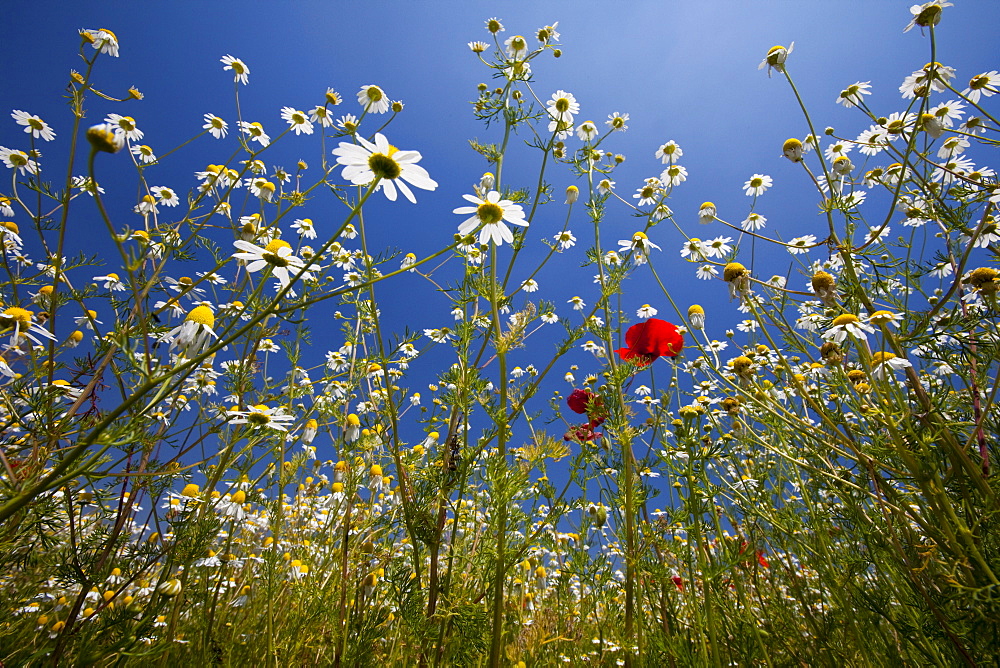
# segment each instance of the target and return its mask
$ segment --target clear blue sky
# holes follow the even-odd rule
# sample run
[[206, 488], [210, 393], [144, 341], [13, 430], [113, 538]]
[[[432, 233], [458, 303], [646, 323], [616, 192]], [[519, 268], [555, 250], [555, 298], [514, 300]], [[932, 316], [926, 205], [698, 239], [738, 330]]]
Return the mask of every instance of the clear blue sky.
[[[539, 27], [558, 21], [564, 56], [534, 60], [535, 88], [542, 100], [559, 88], [573, 93], [582, 105], [579, 119], [602, 123], [612, 111], [630, 113], [629, 130], [606, 145], [628, 159], [615, 176], [619, 191], [629, 199], [645, 177], [658, 175], [663, 167], [652, 153], [669, 138], [681, 144], [689, 176], [670, 204], [689, 234], [710, 237], [730, 233], [719, 226], [698, 229], [696, 212], [701, 201], [714, 200], [721, 216], [736, 223], [745, 217], [750, 203], [741, 188], [754, 172], [772, 175], [775, 186], [759, 200], [758, 209], [785, 238], [823, 231], [812, 194], [796, 166], [780, 158], [782, 141], [808, 132], [789, 88], [779, 75], [770, 79], [756, 67], [772, 45], [796, 43], [788, 64], [819, 129], [830, 124], [851, 138], [869, 125], [860, 113], [834, 104], [839, 91], [856, 81], [872, 80], [871, 107], [885, 114], [904, 108], [897, 89], [905, 76], [929, 61], [929, 40], [915, 30], [903, 35], [911, 2], [880, 0], [713, 2], [531, 2], [60, 2], [8, 2], [2, 2], [6, 28], [0, 63], [4, 83], [0, 119], [0, 146], [27, 148], [26, 135], [9, 117], [10, 108], [41, 115], [65, 140], [72, 122], [61, 96], [70, 67], [79, 69], [77, 29], [109, 27], [121, 41], [121, 58], [101, 58], [95, 81], [109, 93], [122, 94], [133, 84], [145, 93], [145, 100], [124, 105], [92, 101], [89, 121], [98, 122], [110, 111], [134, 116], [147, 135], [142, 141], [163, 152], [200, 131], [203, 113], [215, 113], [235, 125], [231, 73], [222, 71], [219, 58], [230, 53], [250, 65], [250, 85], [240, 90], [244, 118], [261, 121], [273, 136], [281, 129], [280, 107], [311, 108], [331, 85], [346, 98], [338, 113], [359, 113], [355, 95], [361, 85], [374, 83], [407, 106], [386, 133], [397, 146], [422, 151], [424, 165], [441, 186], [433, 193], [417, 191], [418, 204], [377, 202], [372, 210], [375, 248], [394, 247], [422, 254], [448, 244], [462, 218], [451, 213], [487, 166], [468, 146], [468, 139], [498, 140], [496, 128], [487, 130], [471, 116], [476, 84], [490, 76], [465, 43], [489, 37], [483, 21], [497, 15], [512, 34], [532, 36]], [[958, 69], [959, 88], [974, 74], [997, 68], [1000, 2], [958, 0], [938, 27], [939, 61]], [[710, 335], [719, 338], [742, 317], [728, 300], [724, 283], [695, 281], [693, 265], [679, 261], [682, 237], [666, 222], [649, 233], [664, 251], [654, 258], [682, 306], [699, 301], [708, 309]], [[576, 293], [593, 295], [590, 268], [577, 272], [589, 234], [582, 209], [571, 225], [581, 243], [563, 258], [559, 268], [540, 277], [543, 296], [556, 302], [565, 316], [575, 315], [564, 302]], [[224, 153], [212, 138], [204, 138], [149, 175], [151, 181], [184, 192], [193, 184], [191, 174]], [[382, 290], [387, 310], [415, 329], [451, 324], [446, 301], [414, 303], [410, 293]], [[669, 308], [642, 269], [626, 286], [626, 312], [650, 301], [670, 320]], [[317, 139], [292, 137], [267, 163], [291, 167], [298, 158], [317, 163]], [[539, 215], [529, 248], [538, 256], [544, 249], [537, 237], [552, 237], [566, 214], [560, 198]], [[639, 229], [623, 207], [612, 210], [602, 230], [605, 249]], [[777, 252], [755, 272], [764, 277], [787, 272], [791, 256]], [[59, 166], [65, 141], [42, 147], [44, 166]], [[534, 185], [537, 171], [507, 172], [507, 185]], [[95, 212], [83, 212], [77, 242], [89, 248], [88, 223], [97, 223]], [[558, 193], [574, 181], [568, 172], [553, 171], [551, 179]], [[332, 219], [321, 210], [305, 211], [321, 226]], [[130, 200], [117, 201], [118, 215], [130, 220]], [[582, 352], [571, 361], [594, 366]], [[0, 192], [7, 192], [9, 173], [4, 173]], [[133, 175], [125, 194], [135, 195]]]

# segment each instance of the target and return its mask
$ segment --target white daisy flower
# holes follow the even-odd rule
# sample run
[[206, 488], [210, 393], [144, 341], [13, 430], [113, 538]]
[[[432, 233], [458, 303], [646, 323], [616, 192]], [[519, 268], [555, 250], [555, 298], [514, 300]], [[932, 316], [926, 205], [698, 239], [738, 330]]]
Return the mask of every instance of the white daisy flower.
[[225, 65], [223, 69], [233, 71], [234, 75], [234, 81], [246, 85], [248, 81], [249, 68], [243, 61], [230, 55], [225, 55], [220, 61]]
[[674, 140], [670, 140], [658, 148], [655, 153], [655, 157], [661, 159], [663, 164], [672, 164], [678, 159], [683, 156], [683, 151]]
[[[237, 240], [233, 242], [235, 247], [243, 252], [233, 253], [234, 258], [248, 262], [247, 271], [252, 273], [271, 266], [273, 276], [277, 278], [283, 288], [287, 287], [290, 283], [292, 274], [298, 273], [304, 266], [304, 262], [293, 254], [290, 244], [280, 239], [273, 239], [265, 249], [243, 240]], [[309, 272], [305, 272], [301, 278], [306, 281], [310, 276]]]
[[412, 204], [417, 201], [407, 184], [426, 190], [436, 190], [438, 183], [432, 179], [424, 168], [416, 164], [422, 158], [418, 151], [400, 150], [390, 144], [382, 133], [376, 133], [374, 144], [359, 136], [357, 140], [361, 145], [343, 142], [331, 152], [337, 157], [337, 163], [345, 166], [342, 177], [355, 185], [366, 185], [379, 177], [377, 188], [383, 190], [390, 201], [395, 201], [397, 196], [397, 187]]
[[867, 334], [875, 331], [871, 325], [860, 320], [856, 314], [846, 313], [840, 315], [833, 319], [831, 328], [822, 334], [824, 339], [833, 341], [839, 344], [845, 340], [849, 335], [855, 338], [867, 340]]
[[836, 102], [848, 108], [858, 106], [862, 103], [864, 95], [871, 95], [871, 89], [870, 80], [865, 82], [857, 82], [843, 90], [837, 98]]
[[186, 356], [197, 355], [211, 342], [212, 338], [218, 339], [218, 335], [214, 332], [215, 316], [210, 306], [203, 304], [192, 309], [187, 315], [183, 323], [160, 338], [160, 342], [170, 342], [169, 350], [172, 351], [176, 348], [180, 348]]
[[308, 134], [313, 134], [313, 125], [304, 112], [295, 109], [291, 107], [283, 107], [281, 111], [281, 118], [287, 122], [292, 130], [298, 135], [303, 133]]
[[747, 196], [758, 196], [764, 193], [773, 183], [771, 177], [763, 174], [753, 174], [750, 180], [745, 183], [743, 188]]
[[263, 147], [269, 146], [270, 138], [265, 132], [260, 122], [253, 122], [239, 121], [241, 133], [249, 136], [252, 141], [257, 141]]
[[119, 57], [119, 44], [116, 36], [111, 30], [103, 29], [82, 29], [78, 32], [85, 39], [90, 42], [94, 49], [102, 53], [106, 53], [113, 57]]
[[46, 141], [51, 141], [55, 139], [56, 134], [49, 125], [36, 115], [20, 110], [13, 110], [11, 116], [18, 124], [25, 127], [25, 132], [31, 134], [35, 139], [40, 138]]
[[131, 152], [138, 160], [138, 161], [144, 164], [150, 164], [156, 161], [156, 157], [151, 148], [147, 145], [134, 145], [129, 148]]
[[479, 243], [485, 245], [491, 240], [499, 246], [504, 242], [513, 243], [513, 235], [511, 231], [504, 223], [504, 220], [512, 224], [526, 227], [528, 223], [524, 218], [524, 212], [521, 206], [508, 200], [502, 200], [500, 193], [494, 190], [487, 193], [486, 198], [481, 199], [472, 195], [463, 195], [464, 199], [476, 205], [471, 207], [458, 207], [452, 212], [460, 215], [473, 214], [459, 226], [458, 230], [460, 234], [466, 235], [472, 233], [482, 224], [482, 228], [479, 236]]
[[290, 227], [297, 231], [299, 235], [311, 239], [317, 238], [317, 234], [312, 220], [308, 218], [294, 220], [296, 221]]
[[390, 107], [390, 103], [389, 99], [381, 88], [375, 85], [366, 85], [361, 87], [357, 97], [359, 103], [365, 111], [378, 114], [386, 113]]
[[135, 119], [129, 116], [124, 116], [112, 113], [106, 117], [105, 122], [111, 124], [117, 137], [135, 141], [141, 140], [143, 136], [143, 132], [137, 128]]

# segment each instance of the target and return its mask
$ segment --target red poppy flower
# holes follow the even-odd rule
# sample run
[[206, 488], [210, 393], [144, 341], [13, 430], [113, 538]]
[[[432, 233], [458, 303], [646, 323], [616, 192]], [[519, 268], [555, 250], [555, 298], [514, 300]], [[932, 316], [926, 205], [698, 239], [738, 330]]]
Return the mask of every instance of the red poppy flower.
[[585, 389], [574, 389], [567, 399], [567, 403], [569, 408], [576, 413], [583, 414], [587, 412], [588, 406], [596, 397], [593, 393]]
[[645, 322], [634, 325], [627, 330], [625, 339], [627, 346], [616, 351], [623, 361], [634, 360], [637, 365], [644, 366], [650, 364], [661, 356], [674, 357], [683, 349], [683, 337], [675, 325], [657, 318], [651, 318]]

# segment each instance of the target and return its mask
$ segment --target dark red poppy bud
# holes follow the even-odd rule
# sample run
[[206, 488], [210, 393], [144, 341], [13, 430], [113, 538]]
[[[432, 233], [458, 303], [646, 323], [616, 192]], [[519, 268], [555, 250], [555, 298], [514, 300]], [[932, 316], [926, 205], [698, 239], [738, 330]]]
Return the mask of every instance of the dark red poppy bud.
[[572, 411], [579, 414], [586, 413], [589, 405], [593, 400], [595, 395], [587, 389], [574, 389], [567, 399], [567, 404]]

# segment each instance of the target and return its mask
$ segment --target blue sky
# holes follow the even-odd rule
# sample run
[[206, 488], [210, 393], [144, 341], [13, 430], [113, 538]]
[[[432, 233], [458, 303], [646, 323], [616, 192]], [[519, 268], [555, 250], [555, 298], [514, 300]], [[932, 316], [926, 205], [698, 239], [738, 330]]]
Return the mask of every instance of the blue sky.
[[[580, 120], [604, 121], [611, 112], [630, 113], [629, 131], [612, 138], [605, 147], [628, 157], [613, 178], [627, 200], [645, 177], [658, 175], [663, 167], [652, 153], [667, 139], [680, 143], [689, 177], [669, 202], [685, 232], [705, 238], [731, 233], [718, 226], [698, 229], [696, 212], [701, 201], [714, 200], [722, 217], [738, 223], [750, 209], [741, 186], [754, 173], [769, 174], [775, 182], [756, 207], [785, 239], [810, 232], [824, 237], [815, 197], [798, 168], [780, 157], [782, 141], [808, 132], [787, 83], [756, 68], [771, 45], [796, 43], [788, 65], [819, 129], [829, 125], [851, 138], [869, 125], [860, 113], [834, 104], [840, 90], [856, 81], [872, 81], [871, 107], [885, 114], [904, 108], [897, 89], [903, 78], [929, 60], [929, 40], [916, 30], [903, 34], [911, 2], [843, 0], [836, 2], [630, 2], [614, 9], [608, 2], [285, 2], [142, 2], [3, 3], [7, 32], [0, 56], [4, 84], [0, 145], [25, 149], [26, 137], [8, 116], [10, 108], [38, 114], [54, 127], [61, 141], [44, 147], [43, 165], [59, 165], [72, 121], [61, 97], [70, 67], [79, 69], [77, 29], [106, 27], [118, 34], [122, 57], [100, 59], [95, 80], [108, 93], [121, 95], [132, 84], [144, 92], [145, 100], [124, 105], [92, 100], [88, 122], [98, 122], [110, 111], [134, 116], [158, 154], [199, 133], [204, 112], [217, 114], [235, 125], [232, 78], [218, 60], [227, 53], [243, 59], [251, 68], [250, 85], [240, 90], [243, 118], [262, 121], [273, 137], [281, 126], [280, 107], [311, 108], [331, 85], [346, 98], [338, 113], [358, 113], [355, 92], [364, 84], [377, 84], [407, 106], [385, 133], [396, 145], [421, 151], [423, 164], [440, 185], [433, 193], [417, 191], [418, 205], [377, 201], [370, 211], [374, 247], [428, 253], [448, 243], [462, 218], [451, 213], [488, 165], [467, 146], [470, 138], [497, 141], [497, 129], [485, 129], [470, 113], [476, 85], [490, 76], [465, 44], [488, 37], [483, 21], [496, 15], [510, 34], [532, 36], [539, 27], [559, 20], [563, 57], [534, 60], [535, 90], [543, 101], [557, 88], [572, 92], [581, 104]], [[971, 76], [997, 67], [1000, 3], [960, 1], [946, 11], [938, 32], [938, 60], [957, 69], [960, 89]], [[695, 266], [679, 260], [683, 237], [666, 221], [649, 233], [664, 251], [653, 258], [680, 305], [703, 303], [709, 312], [709, 335], [719, 338], [741, 318], [722, 283], [695, 281]], [[581, 243], [540, 278], [543, 296], [559, 304], [561, 316], [575, 315], [564, 302], [575, 294], [595, 294], [589, 282], [594, 268], [579, 269], [589, 233], [582, 208], [570, 224]], [[415, 302], [416, 279], [383, 293], [387, 315], [415, 329], [450, 325], [447, 302], [430, 291]], [[206, 137], [180, 152], [149, 179], [183, 192], [193, 184], [191, 173], [234, 149]], [[523, 268], [546, 251], [538, 237], [550, 238], [561, 226], [566, 211], [559, 197], [537, 217]], [[675, 319], [642, 269], [627, 284], [623, 303], [628, 314], [647, 301], [658, 307], [662, 318]], [[299, 159], [318, 163], [316, 138], [292, 137], [267, 162], [290, 167]], [[606, 249], [641, 227], [619, 206], [601, 226]], [[524, 148], [525, 159], [514, 158], [506, 185], [534, 185], [537, 160]], [[790, 255], [761, 252], [754, 271], [763, 277], [790, 272]], [[97, 252], [87, 226], [97, 223], [96, 213], [82, 208], [74, 242]], [[114, 215], [129, 218], [136, 182], [132, 174], [120, 201], [109, 195]], [[575, 181], [567, 170], [553, 170], [550, 179], [558, 193]], [[306, 211], [319, 225], [338, 218], [318, 209]], [[791, 282], [800, 287], [806, 279], [793, 267]], [[571, 362], [594, 365], [581, 352]], [[321, 312], [317, 328], [333, 325]]]

